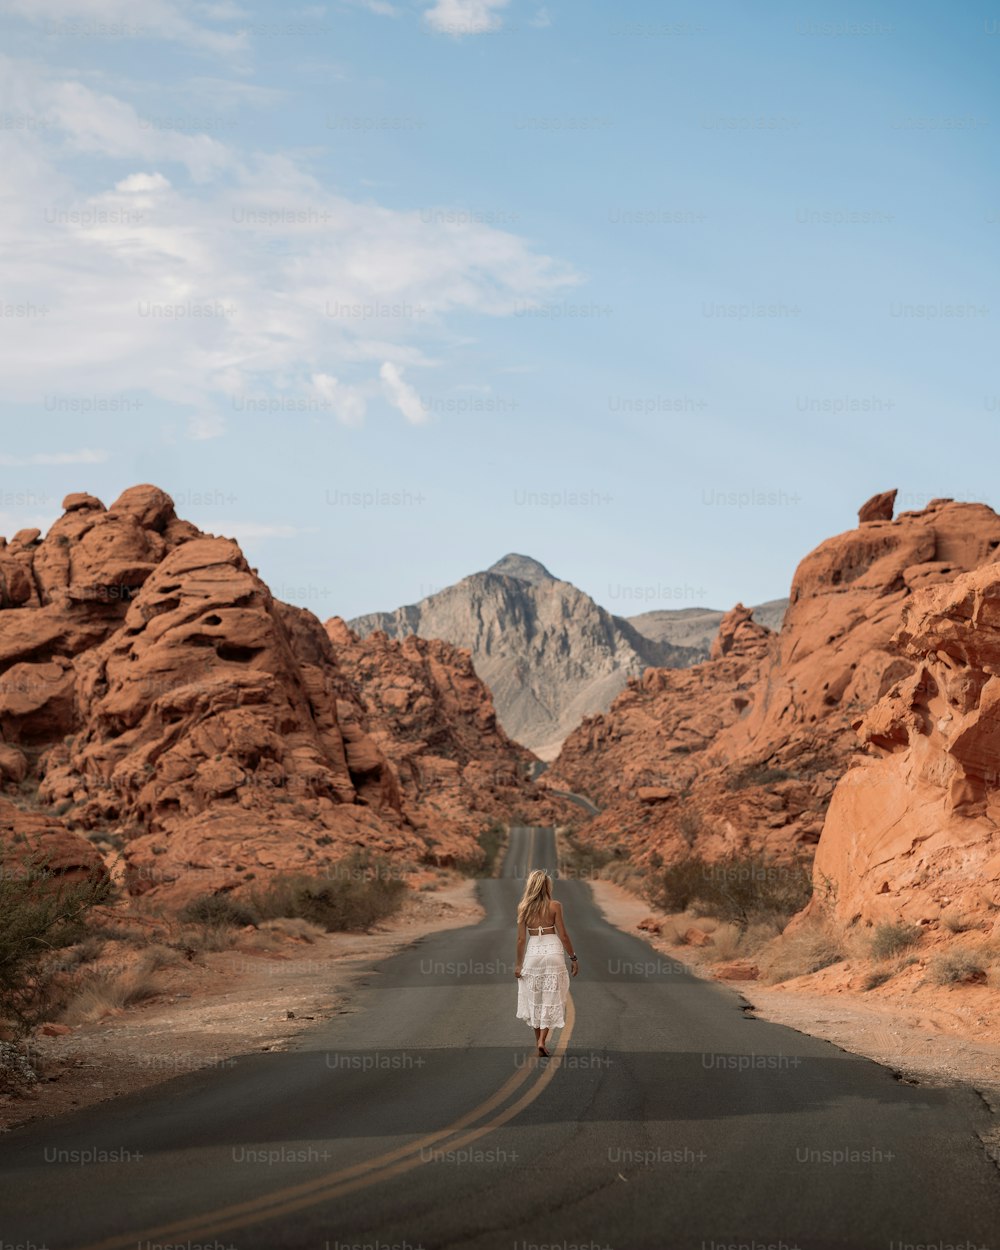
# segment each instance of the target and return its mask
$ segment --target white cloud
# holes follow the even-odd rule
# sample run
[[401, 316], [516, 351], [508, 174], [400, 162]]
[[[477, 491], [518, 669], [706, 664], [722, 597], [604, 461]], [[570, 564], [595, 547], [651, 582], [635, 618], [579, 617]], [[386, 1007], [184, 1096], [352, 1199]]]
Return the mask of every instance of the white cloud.
[[96, 24], [122, 32], [121, 37], [132, 39], [154, 38], [184, 44], [210, 54], [229, 56], [245, 52], [249, 46], [247, 33], [239, 31], [216, 31], [204, 25], [204, 21], [233, 21], [243, 17], [243, 11], [232, 5], [199, 5], [191, 0], [142, 0], [141, 5], [132, 0], [5, 0], [4, 9], [9, 14], [43, 25], [49, 36], [68, 35], [96, 28]]
[[362, 425], [366, 411], [366, 400], [359, 388], [344, 385], [334, 376], [324, 373], [312, 374], [311, 383], [316, 397], [331, 408], [338, 419], [346, 425], [357, 426]]
[[37, 453], [24, 457], [0, 455], [0, 467], [56, 466], [82, 464], [97, 464], [106, 462], [109, 458], [107, 450], [80, 449], [76, 451], [57, 453]]
[[404, 380], [395, 364], [387, 361], [381, 365], [380, 373], [387, 398], [403, 415], [410, 424], [417, 425], [425, 423], [427, 419], [427, 411], [416, 390]]
[[201, 415], [192, 415], [188, 421], [188, 436], [194, 441], [205, 441], [220, 437], [225, 433], [226, 424], [223, 416], [216, 414], [203, 414]]
[[377, 15], [394, 17], [400, 15], [400, 9], [395, 5], [386, 0], [346, 0], [347, 3], [363, 8]]
[[434, 6], [423, 13], [424, 21], [434, 29], [442, 33], [458, 36], [487, 33], [497, 30], [503, 23], [498, 11], [505, 8], [510, 0], [436, 0]]
[[539, 8], [533, 17], [528, 21], [528, 25], [538, 28], [546, 28], [552, 26], [552, 19], [545, 6]]
[[150, 174], [142, 173], [135, 173], [124, 178], [115, 183], [115, 190], [125, 193], [153, 192], [168, 189], [170, 185], [169, 180], [159, 173]]
[[[213, 137], [144, 128], [132, 105], [76, 81], [58, 81], [48, 70], [0, 56], [0, 110], [48, 119], [40, 130], [0, 129], [0, 158], [5, 174], [0, 200], [5, 236], [4, 301], [28, 312], [4, 318], [4, 401], [38, 403], [45, 393], [141, 392], [188, 410], [190, 437], [215, 438], [222, 431], [220, 413], [239, 397], [275, 391], [322, 398], [344, 424], [359, 425], [370, 399], [386, 393], [409, 421], [418, 417], [398, 370], [433, 367], [462, 340], [450, 320], [457, 315], [507, 316], [580, 280], [570, 267], [536, 250], [522, 237], [487, 224], [361, 202], [334, 193], [290, 155], [246, 154]], [[101, 158], [83, 163], [71, 158], [80, 150]], [[395, 371], [389, 384], [379, 366], [388, 360]]]

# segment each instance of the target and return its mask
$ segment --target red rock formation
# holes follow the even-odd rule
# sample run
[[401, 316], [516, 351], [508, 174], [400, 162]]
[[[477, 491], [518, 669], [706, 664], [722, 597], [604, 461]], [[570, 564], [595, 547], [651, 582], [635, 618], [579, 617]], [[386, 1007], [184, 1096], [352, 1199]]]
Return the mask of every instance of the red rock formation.
[[411, 635], [398, 642], [379, 630], [362, 639], [337, 616], [325, 624], [340, 667], [364, 700], [369, 735], [390, 763], [406, 810], [428, 839], [439, 839], [444, 829], [468, 829], [470, 814], [490, 820], [504, 820], [519, 812], [528, 824], [551, 824], [565, 816], [560, 803], [554, 804], [526, 780], [534, 756], [509, 738], [498, 723], [492, 696], [474, 672], [470, 651], [439, 640], [427, 640]]
[[859, 525], [874, 521], [892, 521], [897, 489], [877, 494], [863, 504], [858, 513]]
[[[109, 510], [88, 494], [71, 495], [47, 536], [24, 532], [0, 551], [0, 728], [0, 775], [10, 784], [37, 785], [40, 799], [63, 812], [69, 826], [123, 848], [126, 884], [134, 892], [153, 891], [173, 902], [207, 890], [234, 889], [274, 869], [322, 871], [356, 846], [410, 861], [473, 859], [479, 854], [476, 835], [502, 803], [493, 800], [501, 757], [511, 769], [524, 752], [496, 736], [490, 699], [465, 659], [431, 648], [424, 664], [441, 699], [442, 718], [461, 707], [469, 726], [457, 762], [437, 741], [400, 734], [403, 718], [369, 714], [350, 673], [321, 624], [311, 613], [276, 602], [231, 540], [206, 536], [176, 517], [170, 497], [150, 485], [127, 490]], [[478, 731], [494, 735], [483, 755], [474, 737]], [[417, 699], [414, 727], [424, 709]]]
[[1000, 564], [990, 563], [943, 586], [918, 592], [905, 607], [894, 641], [912, 671], [895, 682], [858, 724], [859, 735], [871, 754], [849, 769], [836, 787], [816, 854], [814, 909], [828, 909], [844, 924], [906, 920], [915, 924], [936, 924], [946, 912], [986, 933], [1000, 931]]
[[52, 873], [55, 879], [69, 881], [82, 880], [94, 875], [103, 876], [106, 872], [104, 862], [98, 850], [84, 837], [67, 829], [60, 819], [49, 813], [21, 810], [13, 803], [0, 798], [0, 871], [11, 875], [41, 867]]
[[[920, 512], [904, 512], [894, 520], [873, 520], [823, 543], [800, 563], [793, 581], [790, 604], [780, 635], [746, 634], [745, 651], [739, 637], [752, 626], [741, 606], [727, 614], [710, 661], [685, 671], [649, 670], [600, 717], [591, 718], [567, 740], [560, 758], [545, 777], [549, 784], [588, 795], [607, 810], [587, 826], [586, 835], [602, 845], [623, 845], [640, 865], [648, 867], [695, 852], [712, 857], [752, 846], [780, 854], [811, 851], [819, 837], [830, 795], [859, 747], [853, 726], [892, 686], [917, 672], [914, 660], [891, 640], [907, 604], [924, 588], [949, 585], [964, 572], [992, 563], [1000, 543], [1000, 519], [988, 506], [935, 500]], [[653, 786], [677, 790], [676, 801], [642, 802], [638, 788]]]

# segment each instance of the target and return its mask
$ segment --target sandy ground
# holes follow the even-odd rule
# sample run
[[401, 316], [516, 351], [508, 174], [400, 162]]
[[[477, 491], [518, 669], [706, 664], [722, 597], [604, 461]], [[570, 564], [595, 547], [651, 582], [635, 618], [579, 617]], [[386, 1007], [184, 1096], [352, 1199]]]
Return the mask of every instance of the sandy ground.
[[376, 963], [430, 932], [476, 923], [482, 916], [472, 879], [457, 879], [432, 892], [413, 892], [398, 916], [364, 934], [317, 934], [312, 942], [288, 936], [277, 951], [254, 949], [252, 934], [241, 934], [234, 949], [198, 954], [197, 961], [163, 969], [156, 976], [160, 992], [151, 999], [58, 1036], [34, 1035], [30, 1057], [41, 1079], [17, 1095], [0, 1096], [0, 1131], [121, 1095], [196, 1069], [231, 1064], [237, 1055], [264, 1050], [283, 1050], [297, 1033], [320, 1021], [351, 1010], [352, 986]]
[[775, 985], [725, 978], [714, 965], [711, 947], [697, 949], [636, 928], [647, 916], [661, 921], [669, 932], [669, 918], [650, 910], [649, 905], [613, 882], [599, 880], [592, 883], [599, 906], [609, 923], [646, 939], [657, 950], [681, 961], [702, 977], [722, 980], [740, 993], [760, 1017], [830, 1041], [846, 1051], [864, 1055], [896, 1071], [901, 1079], [927, 1084], [960, 1082], [976, 1088], [995, 1113], [1000, 1113], [1000, 994], [988, 985], [926, 986], [918, 968], [896, 979], [899, 988], [882, 987], [865, 993], [859, 988], [869, 962], [854, 967], [849, 963]]

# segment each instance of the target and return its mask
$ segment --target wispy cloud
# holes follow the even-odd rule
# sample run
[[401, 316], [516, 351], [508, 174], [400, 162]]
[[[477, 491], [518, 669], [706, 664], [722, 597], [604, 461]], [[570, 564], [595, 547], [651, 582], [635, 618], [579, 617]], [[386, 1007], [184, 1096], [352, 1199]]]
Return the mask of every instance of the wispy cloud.
[[403, 379], [396, 365], [387, 361], [382, 364], [380, 372], [387, 398], [391, 404], [399, 410], [410, 424], [417, 425], [424, 424], [427, 419], [427, 411], [415, 389]]
[[[204, 441], [225, 433], [225, 413], [246, 408], [245, 397], [271, 393], [309, 397], [349, 427], [362, 424], [370, 402], [387, 400], [413, 425], [426, 420], [421, 403], [401, 370], [437, 367], [461, 335], [453, 321], [465, 315], [504, 317], [582, 280], [571, 266], [538, 250], [527, 238], [481, 221], [351, 199], [312, 172], [311, 154], [266, 153], [238, 144], [244, 131], [210, 135], [147, 118], [140, 96], [135, 81], [123, 82], [127, 100], [101, 72], [70, 75], [53, 67], [0, 54], [0, 109], [38, 123], [0, 130], [5, 244], [4, 299], [17, 313], [4, 318], [4, 400], [38, 403], [42, 391], [66, 394], [114, 391], [143, 393], [181, 408], [189, 439]], [[228, 1], [150, 0], [139, 9], [154, 38], [196, 44], [198, 25], [243, 20], [243, 9]], [[134, 16], [134, 0], [10, 0], [6, 9], [29, 20], [123, 22]], [[189, 80], [195, 98], [215, 97], [222, 108], [272, 105], [273, 91], [209, 74]], [[507, 0], [437, 0], [434, 20], [455, 19], [468, 34], [493, 18]]]
[[141, 5], [132, 0], [5, 0], [4, 9], [9, 14], [43, 26], [51, 37], [71, 36], [96, 24], [125, 32], [129, 38], [150, 38], [180, 43], [206, 53], [227, 56], [245, 53], [250, 45], [246, 31], [226, 31], [214, 29], [205, 22], [234, 22], [244, 18], [244, 10], [233, 4], [198, 4], [190, 0], [144, 0]]
[[401, 11], [399, 7], [388, 0], [342, 0], [342, 2], [357, 7], [363, 8], [377, 15], [394, 17], [399, 15]]
[[436, 0], [435, 4], [424, 12], [423, 19], [430, 27], [438, 32], [458, 37], [493, 32], [502, 26], [501, 10], [507, 7], [509, 0]]

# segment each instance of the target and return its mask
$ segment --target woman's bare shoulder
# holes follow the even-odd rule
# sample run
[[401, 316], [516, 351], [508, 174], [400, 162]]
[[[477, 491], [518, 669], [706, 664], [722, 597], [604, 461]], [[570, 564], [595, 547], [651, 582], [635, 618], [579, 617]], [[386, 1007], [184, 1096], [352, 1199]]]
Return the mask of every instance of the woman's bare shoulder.
[[550, 901], [552, 909], [557, 912], [561, 912], [563, 910], [563, 906], [561, 902], [552, 898]]

